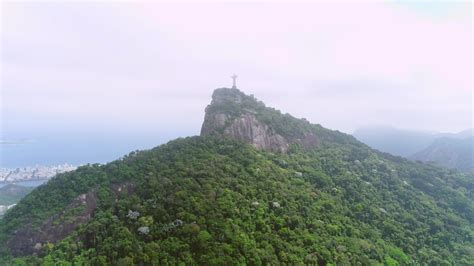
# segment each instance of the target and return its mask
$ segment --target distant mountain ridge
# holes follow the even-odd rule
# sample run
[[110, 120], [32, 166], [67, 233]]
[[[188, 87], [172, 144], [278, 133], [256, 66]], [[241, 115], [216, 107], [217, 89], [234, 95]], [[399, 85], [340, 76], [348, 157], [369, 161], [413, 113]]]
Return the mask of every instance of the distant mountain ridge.
[[402, 130], [386, 126], [374, 126], [370, 127], [364, 127], [356, 130], [353, 135], [358, 139], [375, 149], [415, 160], [434, 163], [441, 166], [458, 169], [464, 171], [472, 171], [474, 167], [473, 155], [474, 151], [474, 134], [473, 129], [467, 129], [458, 133], [440, 133]]
[[0, 205], [9, 205], [17, 203], [20, 199], [27, 195], [30, 191], [34, 189], [33, 187], [27, 187], [14, 184], [9, 184], [2, 187], [0, 187]]
[[474, 151], [474, 137], [456, 138], [443, 137], [435, 140], [431, 145], [409, 157], [411, 159], [417, 160], [425, 162], [430, 162], [442, 166], [450, 168], [458, 169], [462, 171], [474, 171], [474, 159], [473, 155]]
[[5, 212], [15, 204], [22, 198], [24, 197], [33, 190], [33, 187], [28, 187], [12, 184], [8, 184], [0, 188], [0, 218], [2, 217]]
[[353, 132], [353, 136], [364, 143], [375, 149], [395, 155], [407, 157], [427, 147], [431, 142], [437, 138], [436, 133], [404, 130], [398, 129], [388, 126], [370, 126], [359, 128]]

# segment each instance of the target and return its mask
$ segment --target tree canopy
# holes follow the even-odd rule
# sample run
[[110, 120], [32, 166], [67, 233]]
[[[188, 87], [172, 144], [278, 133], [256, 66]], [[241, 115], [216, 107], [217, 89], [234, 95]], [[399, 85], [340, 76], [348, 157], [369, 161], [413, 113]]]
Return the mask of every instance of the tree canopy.
[[[424, 165], [374, 151], [363, 145], [341, 145], [308, 151], [294, 144], [286, 155], [260, 151], [247, 144], [224, 138], [211, 136], [180, 139], [147, 151], [133, 152], [121, 159], [104, 165], [87, 165], [69, 173], [61, 174], [33, 191], [8, 212], [0, 223], [0, 264], [52, 264], [69, 265], [77, 263], [100, 265], [126, 265], [143, 263], [147, 265], [188, 264], [220, 265], [225, 264], [316, 264], [323, 265], [356, 264], [371, 264], [402, 265], [414, 263], [427, 263], [437, 265], [474, 265], [473, 225], [474, 215], [472, 188], [474, 184], [473, 176], [428, 165]], [[51, 217], [64, 221], [75, 215], [75, 211], [63, 212], [61, 217], [54, 215], [68, 208], [79, 196], [92, 191], [97, 205], [90, 219], [81, 224], [71, 233], [56, 242], [42, 243], [35, 255], [12, 256], [12, 250], [7, 244], [14, 232], [24, 227], [39, 228]]]

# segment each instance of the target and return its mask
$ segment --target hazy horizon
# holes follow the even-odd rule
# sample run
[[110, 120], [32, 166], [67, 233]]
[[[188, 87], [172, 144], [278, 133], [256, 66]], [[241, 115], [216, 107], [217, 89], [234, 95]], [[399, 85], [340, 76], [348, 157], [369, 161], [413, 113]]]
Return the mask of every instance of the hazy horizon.
[[230, 75], [236, 73], [238, 88], [277, 109], [328, 128], [348, 133], [366, 125], [386, 125], [409, 130], [455, 133], [472, 127], [472, 3], [306, 3], [302, 4], [276, 3], [221, 3], [189, 4], [93, 2], [60, 3], [56, 2], [2, 2], [1, 49], [1, 166], [16, 165], [20, 162], [78, 162], [111, 159], [137, 149], [149, 148], [175, 138], [199, 134], [205, 107], [210, 101], [213, 89], [232, 86]]

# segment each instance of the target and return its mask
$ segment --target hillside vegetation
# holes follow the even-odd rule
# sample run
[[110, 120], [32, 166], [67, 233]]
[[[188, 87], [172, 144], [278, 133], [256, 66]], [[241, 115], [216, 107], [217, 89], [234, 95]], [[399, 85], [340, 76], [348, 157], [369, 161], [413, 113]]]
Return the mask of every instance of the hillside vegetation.
[[474, 177], [469, 174], [414, 162], [375, 151], [350, 136], [316, 126], [290, 116], [279, 117], [274, 110], [263, 107], [269, 113], [257, 115], [261, 122], [270, 119], [270, 127], [283, 135], [287, 132], [286, 125], [271, 124], [287, 120], [306, 131], [324, 132], [323, 145], [309, 149], [292, 143], [286, 153], [275, 153], [257, 149], [249, 144], [220, 135], [178, 139], [150, 150], [133, 152], [121, 159], [104, 165], [87, 165], [69, 173], [61, 174], [33, 191], [8, 212], [0, 223], [0, 264], [86, 265], [232, 265], [239, 264], [262, 265], [294, 264], [333, 265], [396, 265], [419, 264], [444, 265], [474, 265], [474, 210], [473, 199]]

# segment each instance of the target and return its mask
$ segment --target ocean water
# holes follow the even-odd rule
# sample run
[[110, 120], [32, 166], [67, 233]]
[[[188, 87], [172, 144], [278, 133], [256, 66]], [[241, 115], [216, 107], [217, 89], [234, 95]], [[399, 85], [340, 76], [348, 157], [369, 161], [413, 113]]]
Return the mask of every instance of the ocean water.
[[131, 135], [116, 133], [111, 133], [107, 134], [69, 134], [59, 135], [37, 136], [28, 135], [22, 136], [17, 135], [9, 138], [17, 142], [5, 144], [0, 143], [0, 167], [9, 168], [13, 168], [41, 165], [47, 166], [68, 163], [74, 165], [80, 165], [90, 163], [106, 163], [117, 159], [135, 150], [143, 150], [152, 148], [164, 143], [177, 137], [170, 136], [146, 134], [140, 135]]

